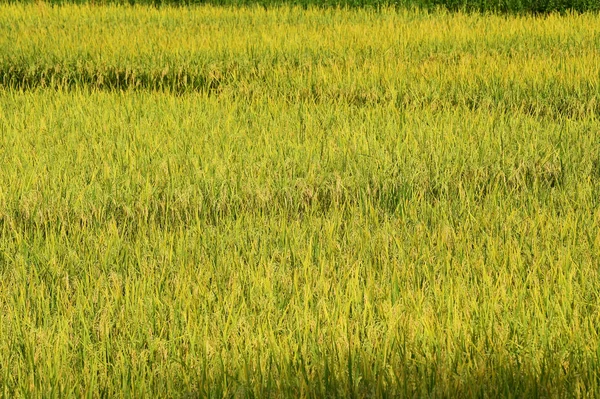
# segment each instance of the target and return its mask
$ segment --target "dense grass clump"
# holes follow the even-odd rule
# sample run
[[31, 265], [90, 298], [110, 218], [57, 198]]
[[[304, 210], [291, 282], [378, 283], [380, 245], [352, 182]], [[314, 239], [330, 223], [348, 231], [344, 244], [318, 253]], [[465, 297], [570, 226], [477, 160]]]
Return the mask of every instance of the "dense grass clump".
[[596, 397], [600, 395], [600, 102], [600, 16], [551, 15], [544, 18], [397, 11], [234, 8], [54, 7], [42, 4], [0, 7], [0, 391], [1, 397]]

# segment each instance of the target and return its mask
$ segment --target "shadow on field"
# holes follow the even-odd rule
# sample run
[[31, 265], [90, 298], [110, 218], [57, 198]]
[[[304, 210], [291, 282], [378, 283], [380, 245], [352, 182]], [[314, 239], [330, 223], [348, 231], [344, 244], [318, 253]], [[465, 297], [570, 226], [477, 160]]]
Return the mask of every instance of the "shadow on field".
[[[360, 364], [356, 367], [350, 365], [339, 373], [326, 362], [319, 368], [310, 367], [300, 361], [295, 364], [283, 365], [270, 364], [273, 374], [236, 374], [231, 372], [216, 379], [197, 381], [197, 387], [180, 385], [177, 396], [192, 398], [198, 397], [265, 398], [299, 397], [318, 398], [423, 398], [481, 398], [492, 397], [515, 398], [584, 397], [597, 397], [600, 380], [595, 363], [567, 364], [543, 363], [539, 370], [534, 371], [517, 364], [508, 366], [493, 362], [478, 370], [472, 370], [470, 375], [462, 375], [450, 370], [442, 371], [433, 364], [417, 364], [404, 368], [389, 367], [376, 371], [372, 365]], [[166, 392], [167, 381], [156, 380], [159, 385], [152, 387], [154, 393]]]
[[485, 83], [473, 87], [467, 92], [457, 86], [438, 88], [432, 86], [414, 87], [396, 92], [388, 88], [375, 88], [371, 90], [349, 87], [342, 88], [324, 87], [313, 84], [285, 87], [270, 87], [265, 93], [264, 84], [255, 85], [250, 83], [267, 79], [257, 64], [250, 66], [243, 66], [233, 63], [221, 70], [199, 67], [176, 67], [157, 70], [148, 70], [97, 65], [85, 65], [85, 60], [76, 65], [29, 65], [6, 61], [0, 68], [0, 89], [23, 91], [32, 91], [43, 89], [69, 91], [73, 90], [118, 92], [125, 91], [141, 91], [158, 92], [179, 96], [192, 93], [201, 93], [211, 96], [221, 96], [248, 101], [268, 98], [291, 103], [307, 103], [344, 104], [359, 108], [394, 104], [397, 109], [407, 110], [418, 109], [429, 109], [436, 111], [465, 108], [472, 110], [497, 110], [544, 118], [577, 118], [600, 115], [600, 102], [596, 101], [593, 87], [584, 90], [570, 89], [560, 94], [541, 92], [533, 86], [524, 86], [518, 89]]
[[[381, 179], [361, 181], [350, 186], [339, 185], [334, 177], [312, 184], [301, 182], [279, 190], [270, 190], [268, 196], [259, 191], [237, 191], [235, 182], [217, 181], [195, 185], [194, 191], [182, 196], [180, 191], [167, 186], [156, 186], [153, 197], [140, 201], [141, 194], [134, 190], [125, 196], [106, 196], [105, 202], [100, 204], [90, 200], [88, 210], [85, 203], [76, 205], [68, 204], [58, 207], [45, 203], [42, 196], [37, 196], [35, 201], [25, 197], [8, 202], [4, 213], [0, 214], [0, 229], [16, 230], [27, 234], [36, 232], [44, 234], [58, 229], [68, 234], [71, 230], [80, 231], [90, 228], [100, 228], [108, 222], [115, 222], [122, 233], [136, 235], [150, 225], [166, 229], [176, 229], [196, 224], [218, 225], [224, 221], [253, 215], [270, 216], [283, 216], [293, 219], [302, 218], [308, 215], [318, 216], [337, 212], [377, 210], [381, 215], [394, 216], [403, 216], [408, 209], [441, 204], [452, 207], [476, 206], [491, 198], [510, 198], [514, 201], [535, 197], [542, 203], [554, 190], [564, 190], [567, 177], [561, 163], [557, 161], [538, 163], [532, 161], [513, 166], [507, 170], [491, 167], [465, 170], [446, 176], [437, 176], [434, 171], [423, 171], [416, 177], [393, 172]], [[595, 163], [589, 177], [600, 184], [599, 168]]]
[[218, 92], [223, 79], [210, 73], [202, 73], [181, 68], [166, 71], [146, 71], [129, 68], [101, 67], [90, 67], [71, 65], [41, 66], [9, 64], [0, 67], [0, 87], [5, 88], [25, 91], [45, 88], [61, 90], [81, 89], [114, 91], [133, 90], [167, 91], [176, 94], [182, 94], [186, 92]]

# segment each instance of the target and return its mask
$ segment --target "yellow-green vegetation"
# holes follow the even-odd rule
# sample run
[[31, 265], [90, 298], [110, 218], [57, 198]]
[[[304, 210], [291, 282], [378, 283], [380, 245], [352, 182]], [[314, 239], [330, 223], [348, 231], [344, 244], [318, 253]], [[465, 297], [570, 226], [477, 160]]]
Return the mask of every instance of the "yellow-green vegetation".
[[396, 11], [235, 8], [52, 7], [43, 5], [0, 5], [0, 395], [6, 397], [299, 397], [430, 396], [435, 397], [556, 396], [597, 397], [600, 393], [600, 15], [513, 17]]
[[[231, 7], [240, 6], [258, 6], [270, 8], [286, 5], [291, 6], [324, 8], [331, 7], [356, 8], [362, 7], [379, 9], [392, 7], [399, 8], [420, 8], [426, 10], [434, 10], [442, 8], [446, 10], [467, 12], [472, 11], [499, 13], [524, 14], [546, 14], [554, 12], [591, 12], [600, 11], [600, 2], [596, 0], [46, 0], [47, 3], [58, 5], [69, 4], [83, 4], [106, 5], [114, 4], [142, 5], [159, 7], [167, 5], [176, 6], [210, 5]], [[5, 3], [33, 3], [38, 0], [1, 0]]]

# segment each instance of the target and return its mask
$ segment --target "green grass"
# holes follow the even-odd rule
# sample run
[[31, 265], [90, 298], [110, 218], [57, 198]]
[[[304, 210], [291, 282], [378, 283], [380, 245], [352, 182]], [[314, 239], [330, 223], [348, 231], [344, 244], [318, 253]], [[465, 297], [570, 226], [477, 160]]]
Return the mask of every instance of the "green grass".
[[50, 7], [43, 4], [0, 7], [0, 395], [6, 397], [386, 397], [595, 397], [600, 395], [600, 104], [600, 23], [598, 15], [534, 18], [394, 11], [236, 8]]
[[[155, 7], [170, 6], [185, 7], [190, 6], [207, 5], [233, 7], [248, 6], [258, 6], [266, 8], [277, 8], [283, 6], [297, 6], [305, 8], [315, 7], [324, 8], [371, 8], [378, 9], [390, 7], [401, 9], [411, 9], [418, 8], [431, 11], [438, 9], [443, 9], [453, 11], [482, 12], [506, 14], [546, 14], [556, 12], [575, 12], [580, 13], [600, 11], [600, 2], [596, 0], [45, 0], [56, 5], [77, 4], [110, 5], [110, 4], [151, 6]], [[37, 0], [1, 0], [6, 4], [24, 3], [31, 4]]]
[[271, 98], [278, 101], [343, 102], [358, 106], [390, 104], [398, 108], [423, 107], [435, 109], [493, 109], [537, 115], [579, 117], [599, 114], [600, 32], [598, 15], [566, 16], [553, 15], [543, 18], [470, 15], [461, 14], [359, 10], [352, 11], [287, 8], [268, 10], [253, 8], [230, 9], [209, 7], [195, 9], [116, 7], [71, 7], [55, 8], [42, 4], [35, 6], [6, 6], [0, 16], [0, 87], [17, 90], [42, 88], [96, 90], [160, 90], [173, 93], [201, 92], [244, 100]]

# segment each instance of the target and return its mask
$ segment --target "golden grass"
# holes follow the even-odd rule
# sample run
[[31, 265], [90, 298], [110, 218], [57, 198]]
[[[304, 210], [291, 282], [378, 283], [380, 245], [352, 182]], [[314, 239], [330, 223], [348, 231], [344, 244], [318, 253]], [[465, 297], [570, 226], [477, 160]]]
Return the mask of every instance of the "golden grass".
[[0, 6], [0, 364], [0, 393], [7, 397], [344, 396], [561, 396], [596, 397], [599, 391], [600, 197], [599, 86], [600, 16], [590, 15], [533, 18], [394, 11], [232, 8], [52, 7], [43, 4]]

